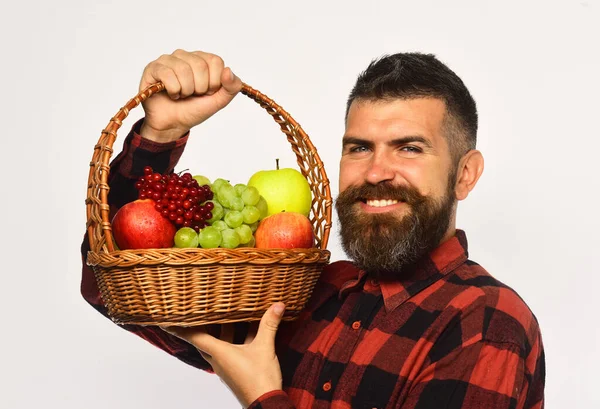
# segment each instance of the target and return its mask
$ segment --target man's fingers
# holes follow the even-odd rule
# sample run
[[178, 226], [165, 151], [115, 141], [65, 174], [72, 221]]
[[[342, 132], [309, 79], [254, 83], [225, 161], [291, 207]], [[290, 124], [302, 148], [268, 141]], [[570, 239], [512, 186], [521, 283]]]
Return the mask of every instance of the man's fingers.
[[219, 351], [223, 344], [227, 345], [228, 344], [208, 334], [203, 327], [193, 327], [189, 328], [183, 327], [167, 327], [169, 328], [162, 328], [167, 332], [177, 337], [186, 341], [200, 350], [212, 356]]
[[279, 302], [272, 305], [265, 313], [262, 318], [254, 341], [266, 346], [274, 349], [276, 332], [281, 321], [285, 307], [284, 304]]
[[140, 91], [153, 83], [160, 81], [164, 83], [167, 94], [173, 99], [184, 98], [193, 95], [210, 95], [217, 94], [216, 99], [217, 103], [221, 108], [227, 105], [241, 89], [243, 82], [234, 74], [230, 68], [225, 68], [223, 59], [216, 55], [199, 51], [189, 52], [182, 50], [177, 50], [170, 55], [163, 55], [148, 65], [143, 73], [140, 85]]
[[161, 81], [164, 85], [167, 93], [172, 99], [178, 99], [181, 93], [181, 85], [179, 80], [172, 68], [160, 62], [156, 61], [147, 66], [146, 70], [144, 71], [140, 85], [140, 91], [144, 89], [151, 84]]
[[204, 360], [208, 362], [211, 366], [213, 366], [212, 357], [207, 353], [200, 350], [198, 350], [198, 351]]
[[194, 73], [190, 64], [186, 61], [173, 55], [162, 55], [159, 59], [162, 63], [172, 69], [178, 79], [181, 89], [179, 97], [184, 98], [192, 95], [195, 91], [195, 84]]
[[218, 90], [213, 96], [214, 97], [218, 107], [218, 109], [221, 109], [228, 105], [233, 99], [240, 91], [242, 87], [242, 82], [232, 71], [228, 66], [222, 72], [220, 80], [222, 85]]
[[[210, 86], [211, 76], [216, 74], [211, 73], [212, 70], [207, 61], [195, 53], [192, 53], [181, 50], [176, 50], [173, 55], [189, 64], [191, 68], [195, 86], [194, 91], [195, 95], [203, 95], [210, 92]], [[218, 75], [220, 75], [219, 71]]]
[[223, 92], [228, 94], [230, 96], [230, 100], [241, 91], [242, 83], [241, 79], [236, 76], [231, 69], [232, 68], [226, 67], [223, 71], [221, 75], [221, 79], [222, 87], [219, 92]]
[[207, 94], [211, 95], [216, 92], [221, 88], [222, 84], [221, 80], [223, 71], [225, 66], [224, 62], [222, 58], [216, 55], [200, 51], [195, 52], [191, 54], [203, 60], [208, 65], [209, 79], [209, 84]]

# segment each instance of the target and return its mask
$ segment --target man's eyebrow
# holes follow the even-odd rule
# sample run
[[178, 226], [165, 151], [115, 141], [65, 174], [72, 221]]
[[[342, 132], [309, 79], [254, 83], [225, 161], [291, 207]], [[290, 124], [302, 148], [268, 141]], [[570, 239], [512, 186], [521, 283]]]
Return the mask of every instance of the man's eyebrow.
[[373, 145], [371, 141], [357, 137], [351, 136], [344, 136], [342, 140], [342, 146], [351, 145], [349, 144], [365, 146], [369, 147]]
[[431, 144], [430, 140], [420, 135], [411, 135], [403, 137], [394, 139], [387, 144], [396, 146], [403, 145], [404, 145], [408, 143], [421, 143], [427, 147], [428, 148], [432, 148], [432, 144]]
[[[410, 135], [407, 136], [396, 138], [388, 142], [388, 145], [397, 146], [404, 145], [408, 143], [421, 143], [427, 147], [432, 148], [431, 142], [426, 138], [420, 135]], [[342, 141], [342, 145], [345, 146], [351, 144], [364, 146], [369, 147], [373, 145], [372, 141], [358, 137], [352, 136], [344, 136]]]

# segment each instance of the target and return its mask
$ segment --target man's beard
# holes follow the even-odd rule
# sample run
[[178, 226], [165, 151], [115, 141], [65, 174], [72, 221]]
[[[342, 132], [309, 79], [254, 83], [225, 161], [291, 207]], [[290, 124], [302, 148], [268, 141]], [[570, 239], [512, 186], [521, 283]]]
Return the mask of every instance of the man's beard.
[[[341, 192], [336, 200], [335, 205], [340, 223], [340, 236], [344, 250], [357, 266], [376, 278], [383, 279], [391, 279], [406, 278], [408, 268], [439, 245], [449, 227], [455, 202], [454, 192], [455, 176], [450, 175], [445, 195], [438, 200], [422, 195], [414, 188], [407, 186], [395, 186], [388, 183], [373, 185], [352, 186]], [[396, 211], [381, 213], [366, 213], [360, 210], [359, 203], [367, 198], [397, 200], [408, 206], [400, 219]]]

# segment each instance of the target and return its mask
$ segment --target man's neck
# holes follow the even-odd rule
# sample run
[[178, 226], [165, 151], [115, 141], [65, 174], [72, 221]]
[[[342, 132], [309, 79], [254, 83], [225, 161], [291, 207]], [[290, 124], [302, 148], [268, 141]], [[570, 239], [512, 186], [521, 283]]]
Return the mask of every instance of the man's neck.
[[448, 229], [445, 234], [441, 240], [438, 244], [438, 246], [455, 236], [456, 232], [456, 228], [454, 224], [452, 224]]

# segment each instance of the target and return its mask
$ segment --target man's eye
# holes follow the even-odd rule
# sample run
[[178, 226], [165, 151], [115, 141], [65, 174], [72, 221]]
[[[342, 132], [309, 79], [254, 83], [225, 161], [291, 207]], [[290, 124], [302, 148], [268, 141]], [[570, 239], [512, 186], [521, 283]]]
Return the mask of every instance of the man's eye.
[[368, 149], [366, 146], [357, 146], [350, 148], [350, 152], [355, 153], [365, 152], [369, 150]]
[[412, 153], [420, 153], [423, 151], [419, 148], [414, 146], [403, 146], [401, 149], [401, 151]]

